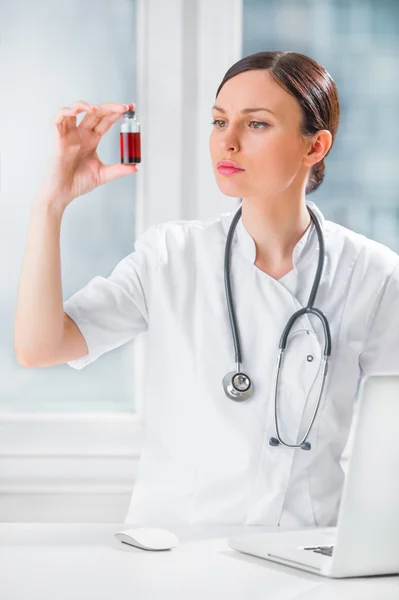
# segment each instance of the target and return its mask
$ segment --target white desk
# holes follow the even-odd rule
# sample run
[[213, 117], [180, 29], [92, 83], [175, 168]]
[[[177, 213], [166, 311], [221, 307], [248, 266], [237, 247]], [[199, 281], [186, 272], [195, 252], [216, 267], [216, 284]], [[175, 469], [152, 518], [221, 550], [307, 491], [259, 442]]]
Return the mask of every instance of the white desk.
[[394, 576], [340, 580], [329, 579], [280, 565], [230, 549], [226, 542], [229, 536], [277, 530], [275, 528], [261, 527], [196, 525], [188, 527], [169, 527], [180, 539], [180, 545], [170, 550], [154, 552], [138, 549], [122, 543], [113, 536], [115, 532], [130, 526], [122, 523], [0, 523], [0, 600], [148, 600], [197, 600], [278, 600], [399, 600], [399, 576]]

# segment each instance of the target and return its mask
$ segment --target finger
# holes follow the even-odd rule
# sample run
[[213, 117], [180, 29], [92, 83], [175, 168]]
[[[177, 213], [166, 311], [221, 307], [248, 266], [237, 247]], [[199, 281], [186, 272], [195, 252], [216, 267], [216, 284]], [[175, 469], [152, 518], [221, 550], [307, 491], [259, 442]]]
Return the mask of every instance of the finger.
[[76, 106], [72, 105], [72, 107], [62, 107], [56, 114], [53, 118], [52, 122], [55, 126], [66, 125], [72, 126], [76, 125], [76, 115], [79, 113], [84, 111], [95, 112], [95, 108], [91, 106]]
[[124, 164], [118, 163], [111, 165], [103, 165], [100, 171], [101, 180], [101, 184], [106, 183], [124, 176], [131, 173], [137, 172], [139, 169], [139, 165], [135, 164]]
[[[113, 103], [112, 102], [97, 105], [97, 110], [92, 114], [86, 114], [79, 126], [84, 128], [91, 129], [100, 134], [104, 134], [117, 119], [125, 112], [135, 106], [134, 103], [129, 104]], [[104, 117], [108, 118], [100, 127], [99, 124], [103, 121]]]
[[72, 108], [81, 107], [85, 107], [88, 109], [94, 106], [84, 100], [80, 100], [78, 101], [77, 101], [72, 104]]
[[121, 116], [121, 113], [112, 113], [101, 118], [92, 128], [93, 132], [100, 134], [101, 136], [105, 134], [116, 122], [120, 120]]
[[78, 101], [74, 103], [73, 103], [71, 107], [67, 106], [61, 107], [61, 109], [54, 115], [53, 120], [53, 121], [57, 120], [60, 115], [66, 114], [70, 115], [72, 111], [79, 110], [79, 112], [82, 112], [82, 110], [90, 110], [94, 107], [88, 103], [84, 101]]
[[97, 105], [100, 112], [102, 112], [105, 114], [108, 112], [118, 111], [122, 110], [122, 112], [129, 110], [131, 106], [135, 106], [133, 102], [133, 104], [124, 104], [116, 102], [105, 102], [107, 103], [99, 104]]

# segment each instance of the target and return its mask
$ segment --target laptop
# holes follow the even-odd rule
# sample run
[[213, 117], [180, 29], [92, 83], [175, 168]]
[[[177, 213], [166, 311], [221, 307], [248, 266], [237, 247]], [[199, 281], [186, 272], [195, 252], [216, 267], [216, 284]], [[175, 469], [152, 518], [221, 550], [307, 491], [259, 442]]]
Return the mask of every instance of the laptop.
[[271, 533], [246, 534], [228, 539], [228, 546], [236, 550], [271, 561], [327, 577], [339, 578], [394, 574], [399, 574], [399, 374], [374, 373], [365, 377], [360, 383], [357, 410], [354, 415], [353, 442], [343, 488], [336, 527], [308, 528], [293, 531], [287, 530]]

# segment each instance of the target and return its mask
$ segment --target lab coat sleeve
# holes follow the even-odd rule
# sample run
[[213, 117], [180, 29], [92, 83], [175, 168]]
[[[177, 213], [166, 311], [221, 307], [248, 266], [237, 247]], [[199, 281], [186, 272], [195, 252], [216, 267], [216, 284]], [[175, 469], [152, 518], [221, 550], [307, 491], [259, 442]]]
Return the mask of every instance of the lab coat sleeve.
[[148, 329], [148, 298], [150, 283], [158, 266], [160, 257], [160, 225], [155, 225], [147, 229], [135, 242], [134, 251], [120, 261], [107, 279], [101, 276], [95, 277], [63, 303], [63, 309], [75, 322], [85, 339], [88, 347], [89, 354], [67, 362], [73, 369], [82, 369], [106, 352], [116, 348], [133, 339], [139, 334]]
[[399, 373], [399, 255], [392, 272], [387, 278], [376, 299], [376, 308], [370, 324], [364, 347], [359, 357], [359, 365], [361, 369], [361, 376], [376, 373]]

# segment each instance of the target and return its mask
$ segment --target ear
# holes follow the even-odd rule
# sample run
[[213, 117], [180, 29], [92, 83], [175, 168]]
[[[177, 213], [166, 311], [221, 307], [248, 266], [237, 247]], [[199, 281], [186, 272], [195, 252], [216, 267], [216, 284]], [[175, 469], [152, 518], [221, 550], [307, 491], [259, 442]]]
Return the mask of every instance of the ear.
[[309, 149], [303, 161], [304, 165], [312, 167], [311, 166], [318, 162], [322, 160], [329, 150], [331, 146], [332, 142], [332, 136], [330, 130], [320, 130], [308, 141], [308, 145]]

